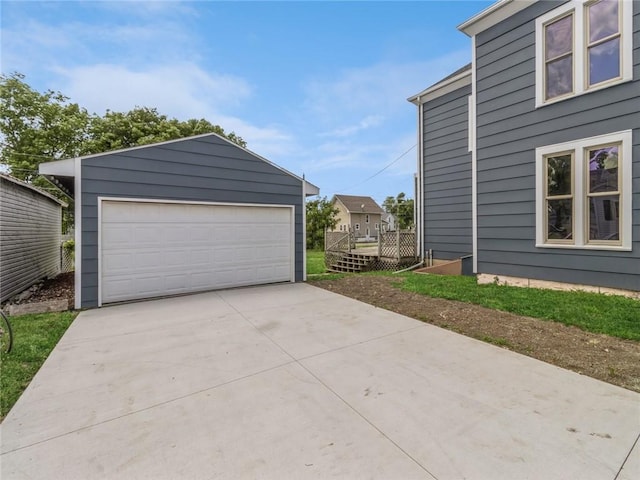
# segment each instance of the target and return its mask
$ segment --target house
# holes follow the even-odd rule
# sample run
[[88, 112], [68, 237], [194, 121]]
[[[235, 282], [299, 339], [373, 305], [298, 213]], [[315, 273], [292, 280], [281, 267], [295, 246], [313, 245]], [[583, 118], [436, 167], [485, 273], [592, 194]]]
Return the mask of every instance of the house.
[[480, 282], [504, 282], [517, 285], [591, 289], [596, 291], [619, 290], [640, 292], [640, 55], [640, 3], [622, 0], [564, 1], [501, 0], [458, 27], [472, 39], [472, 63], [408, 99], [418, 107], [419, 153], [416, 199], [420, 250], [423, 257], [429, 252], [438, 260], [473, 255], [473, 268]]
[[62, 208], [68, 206], [48, 193], [31, 185], [6, 174], [0, 174], [0, 303], [21, 292], [43, 278], [56, 276], [60, 271]]
[[381, 219], [382, 225], [382, 230], [383, 232], [388, 231], [395, 231], [396, 229], [396, 225], [397, 221], [395, 216], [391, 213], [385, 212], [382, 216], [382, 221]]
[[177, 140], [40, 164], [40, 173], [75, 196], [75, 237], [76, 251], [75, 290], [76, 308], [95, 307], [110, 303], [232, 287], [281, 282], [303, 281], [305, 277], [305, 196], [319, 194], [318, 188], [254, 153], [212, 133]]
[[339, 210], [337, 216], [338, 222], [334, 229], [340, 231], [353, 231], [356, 237], [365, 241], [375, 241], [378, 237], [378, 233], [383, 225], [382, 216], [386, 213], [371, 197], [365, 196], [336, 195], [335, 194], [330, 202]]

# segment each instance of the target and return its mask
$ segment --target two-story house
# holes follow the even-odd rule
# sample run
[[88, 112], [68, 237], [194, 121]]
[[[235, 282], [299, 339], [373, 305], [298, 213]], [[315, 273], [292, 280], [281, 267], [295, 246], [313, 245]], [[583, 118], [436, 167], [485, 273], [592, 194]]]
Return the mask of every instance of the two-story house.
[[436, 259], [452, 259], [472, 254], [474, 270], [480, 282], [506, 282], [515, 285], [640, 291], [640, 2], [627, 0], [521, 1], [501, 0], [458, 27], [472, 39], [472, 63], [409, 99], [418, 107], [419, 155], [416, 199], [420, 253], [431, 252]]
[[336, 194], [332, 198], [331, 202], [338, 211], [337, 218], [338, 222], [333, 230], [340, 231], [351, 231], [355, 234], [356, 238], [368, 241], [373, 241], [377, 240], [379, 231], [385, 229], [386, 231], [382, 217], [386, 213], [371, 197], [363, 196], [340, 195]]

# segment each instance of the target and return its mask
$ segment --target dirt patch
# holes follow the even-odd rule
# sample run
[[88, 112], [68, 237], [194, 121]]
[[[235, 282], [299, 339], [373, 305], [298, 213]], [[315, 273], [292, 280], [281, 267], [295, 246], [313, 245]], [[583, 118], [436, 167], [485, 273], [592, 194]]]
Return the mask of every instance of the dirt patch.
[[32, 304], [54, 300], [61, 300], [68, 299], [70, 308], [74, 307], [74, 272], [62, 273], [55, 278], [42, 280], [22, 293], [15, 296], [5, 304], [19, 305]]
[[640, 392], [640, 343], [599, 334], [586, 332], [576, 327], [566, 326], [560, 323], [519, 316], [470, 304], [424, 296], [416, 293], [403, 291], [392, 285], [404, 282], [403, 278], [357, 275], [329, 280], [312, 280], [315, 286], [454, 331], [585, 375], [635, 391]]

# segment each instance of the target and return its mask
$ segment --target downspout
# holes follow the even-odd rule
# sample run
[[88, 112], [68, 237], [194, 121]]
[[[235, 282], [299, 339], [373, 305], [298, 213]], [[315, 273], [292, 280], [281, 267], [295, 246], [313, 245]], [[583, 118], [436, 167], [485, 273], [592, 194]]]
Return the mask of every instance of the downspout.
[[424, 118], [422, 98], [418, 96], [417, 100], [418, 112], [418, 149], [417, 147], [418, 178], [415, 204], [415, 208], [417, 219], [416, 225], [417, 245], [420, 261], [424, 263], [424, 230], [425, 230], [423, 209], [424, 207], [423, 197], [424, 193], [424, 176], [423, 172], [424, 166], [423, 162], [424, 156], [424, 149], [423, 128]]
[[470, 131], [471, 136], [470, 141], [472, 149], [471, 151], [472, 185], [472, 237], [473, 273], [478, 274], [478, 239], [477, 206], [477, 106], [477, 91], [476, 84], [477, 80], [476, 69], [476, 36], [471, 36], [472, 44], [472, 69], [471, 73], [472, 97], [471, 103], [472, 111], [470, 116], [473, 122]]

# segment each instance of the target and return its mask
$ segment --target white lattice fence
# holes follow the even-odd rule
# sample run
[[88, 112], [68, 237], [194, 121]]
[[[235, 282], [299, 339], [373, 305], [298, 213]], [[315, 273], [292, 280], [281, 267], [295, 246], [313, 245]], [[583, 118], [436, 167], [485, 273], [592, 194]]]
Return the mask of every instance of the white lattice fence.
[[352, 232], [337, 232], [325, 231], [325, 251], [338, 251], [347, 252], [354, 248], [355, 248], [355, 238]]
[[416, 258], [416, 236], [414, 231], [393, 231], [391, 232], [385, 232], [380, 234], [379, 247], [380, 257], [387, 258], [401, 259], [404, 258]]
[[75, 270], [75, 252], [74, 248], [65, 248], [65, 243], [74, 240], [74, 234], [72, 230], [66, 234], [62, 235], [61, 239], [60, 252], [60, 273], [66, 273]]

